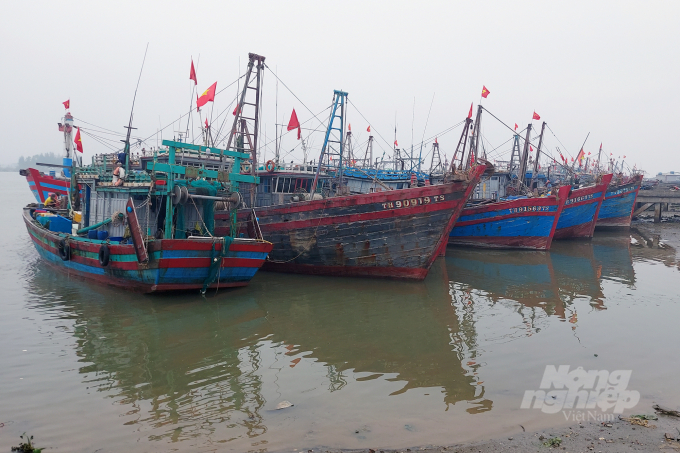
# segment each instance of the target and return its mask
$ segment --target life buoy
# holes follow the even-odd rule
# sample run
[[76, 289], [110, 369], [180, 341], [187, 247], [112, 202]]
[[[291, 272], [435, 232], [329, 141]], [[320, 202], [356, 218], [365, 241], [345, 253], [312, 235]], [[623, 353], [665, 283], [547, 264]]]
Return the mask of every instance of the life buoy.
[[71, 254], [70, 245], [63, 239], [59, 242], [58, 246], [58, 250], [60, 258], [64, 261], [67, 261], [71, 259]]
[[275, 167], [274, 163], [272, 160], [268, 160], [270, 161], [267, 161], [265, 167], [266, 171], [271, 173], [274, 171]]
[[110, 257], [110, 250], [107, 244], [102, 244], [99, 250], [99, 262], [102, 267], [106, 267], [109, 263]]

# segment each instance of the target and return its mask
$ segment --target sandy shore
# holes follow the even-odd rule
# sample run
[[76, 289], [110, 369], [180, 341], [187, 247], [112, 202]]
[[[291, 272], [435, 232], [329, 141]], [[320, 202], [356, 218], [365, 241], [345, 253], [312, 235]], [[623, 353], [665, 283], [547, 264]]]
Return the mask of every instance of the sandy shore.
[[[533, 432], [523, 432], [520, 426], [518, 432], [511, 436], [498, 439], [465, 444], [455, 444], [443, 446], [422, 446], [394, 450], [377, 448], [358, 450], [344, 450], [317, 448], [309, 450], [291, 449], [286, 451], [317, 453], [399, 453], [418, 452], [435, 453], [446, 452], [469, 453], [510, 452], [546, 452], [551, 450], [569, 452], [637, 452], [680, 451], [680, 425], [680, 418], [670, 416], [658, 415], [659, 420], [650, 420], [647, 427], [633, 424], [628, 421], [618, 419], [609, 423], [590, 422], [559, 429], [549, 429]], [[649, 408], [648, 414], [654, 414], [653, 410]]]

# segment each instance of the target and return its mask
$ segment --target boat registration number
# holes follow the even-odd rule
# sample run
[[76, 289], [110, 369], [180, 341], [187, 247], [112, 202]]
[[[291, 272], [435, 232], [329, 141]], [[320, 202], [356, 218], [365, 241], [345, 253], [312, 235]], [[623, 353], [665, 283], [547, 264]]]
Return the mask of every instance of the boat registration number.
[[433, 203], [441, 202], [445, 200], [445, 195], [435, 195], [431, 197], [421, 197], [415, 198], [382, 203], [382, 207], [385, 209], [404, 208], [413, 207], [421, 205], [425, 205]]
[[539, 212], [550, 211], [551, 206], [523, 206], [525, 207], [520, 207], [512, 208], [508, 209], [508, 210], [510, 214], [514, 213], [527, 212]]
[[568, 199], [564, 205], [568, 205], [591, 199], [593, 199], [595, 194], [590, 194], [586, 195], [573, 198]]

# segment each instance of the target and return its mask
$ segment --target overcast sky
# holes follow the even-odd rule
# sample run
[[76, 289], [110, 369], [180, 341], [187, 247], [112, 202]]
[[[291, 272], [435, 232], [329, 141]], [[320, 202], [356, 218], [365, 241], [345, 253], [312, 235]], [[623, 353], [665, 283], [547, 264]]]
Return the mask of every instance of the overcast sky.
[[[61, 102], [71, 99], [71, 111], [85, 130], [93, 125], [124, 133], [146, 44], [150, 44], [136, 102], [134, 126], [147, 147], [156, 145], [156, 131], [188, 112], [193, 82], [188, 79], [192, 55], [197, 67], [199, 92], [217, 80], [219, 91], [244, 72], [249, 51], [266, 56], [266, 62], [305, 105], [279, 84], [278, 117], [286, 123], [294, 107], [303, 122], [330, 105], [334, 88], [347, 91], [354, 106], [348, 109], [348, 120], [360, 144], [367, 139], [365, 116], [370, 122], [376, 137], [375, 155], [391, 151], [396, 117], [398, 142], [402, 148], [439, 134], [464, 119], [472, 102], [477, 106], [483, 84], [491, 91], [483, 105], [506, 123], [525, 128], [535, 111], [551, 126], [545, 140], [549, 153], [557, 146], [573, 157], [590, 131], [585, 151], [595, 154], [602, 141], [605, 152], [622, 157], [653, 175], [660, 171], [680, 170], [678, 111], [680, 103], [680, 2], [575, 1], [455, 2], [400, 1], [212, 2], [166, 0], [161, 2], [32, 1], [7, 3], [0, 18], [2, 124], [9, 128], [0, 157], [1, 164], [15, 162], [19, 155], [61, 151], [61, 135], [56, 128], [64, 112]], [[490, 157], [500, 159], [508, 156], [510, 132], [488, 115], [483, 120], [487, 151], [500, 146]], [[269, 71], [265, 75], [262, 129], [270, 142], [275, 134], [275, 79]], [[283, 138], [282, 155], [298, 160], [303, 156], [293, 132]], [[212, 115], [228, 110], [237, 90], [235, 85], [217, 96]], [[461, 128], [438, 137], [442, 152], [451, 157]], [[85, 160], [109, 148], [84, 135]], [[320, 132], [309, 136], [313, 157], [317, 157], [323, 138]], [[162, 132], [165, 139], [186, 127], [185, 119]], [[273, 143], [259, 153], [273, 157]], [[425, 126], [431, 102], [430, 122]], [[307, 122], [314, 129], [319, 121]], [[431, 139], [423, 152], [430, 152]]]

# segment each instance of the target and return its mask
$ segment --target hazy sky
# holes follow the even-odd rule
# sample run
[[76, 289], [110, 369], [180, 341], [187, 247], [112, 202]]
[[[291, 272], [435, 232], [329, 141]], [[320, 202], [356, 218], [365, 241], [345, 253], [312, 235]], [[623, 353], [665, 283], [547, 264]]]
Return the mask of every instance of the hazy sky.
[[[535, 110], [557, 135], [546, 134], [545, 145], [553, 154], [556, 145], [575, 156], [589, 131], [585, 151], [595, 154], [601, 141], [604, 149], [651, 173], [680, 169], [679, 137], [680, 73], [680, 1], [456, 2], [399, 1], [213, 2], [167, 0], [162, 2], [32, 1], [7, 3], [0, 18], [1, 120], [9, 129], [0, 157], [2, 163], [15, 162], [19, 155], [61, 151], [61, 136], [56, 127], [64, 112], [62, 102], [70, 98], [72, 115], [81, 120], [123, 134], [147, 41], [149, 46], [135, 109], [136, 135], [148, 139], [145, 146], [156, 146], [156, 131], [188, 111], [193, 82], [188, 79], [191, 56], [196, 64], [200, 92], [217, 80], [219, 91], [245, 71], [248, 52], [258, 53], [312, 112], [317, 113], [330, 105], [334, 88], [346, 90], [355, 106], [370, 121], [376, 138], [375, 155], [391, 150], [396, 116], [398, 144], [410, 148], [414, 98], [413, 142], [436, 135], [465, 119], [471, 102], [478, 103], [483, 84], [492, 92], [482, 104], [506, 123], [525, 128]], [[275, 79], [269, 71], [265, 73], [263, 129], [271, 142], [275, 134]], [[310, 120], [311, 112], [279, 84], [278, 119], [286, 123], [294, 107], [301, 121]], [[487, 150], [500, 146], [512, 135], [488, 115], [483, 120]], [[360, 144], [367, 139], [366, 122], [351, 105], [347, 116]], [[282, 153], [288, 161], [302, 157], [294, 132], [283, 138]], [[229, 108], [236, 93], [235, 85], [217, 96], [212, 116]], [[442, 152], [451, 157], [461, 128], [438, 137]], [[85, 159], [109, 149], [84, 134]], [[315, 159], [324, 137], [318, 132], [309, 138]], [[187, 126], [185, 120], [164, 130], [164, 139]], [[490, 157], [502, 159], [510, 146], [502, 145]], [[431, 101], [432, 108], [425, 135], [424, 130]], [[273, 156], [273, 144], [264, 151]], [[77, 121], [85, 130], [93, 126]], [[317, 128], [318, 120], [306, 124]]]

